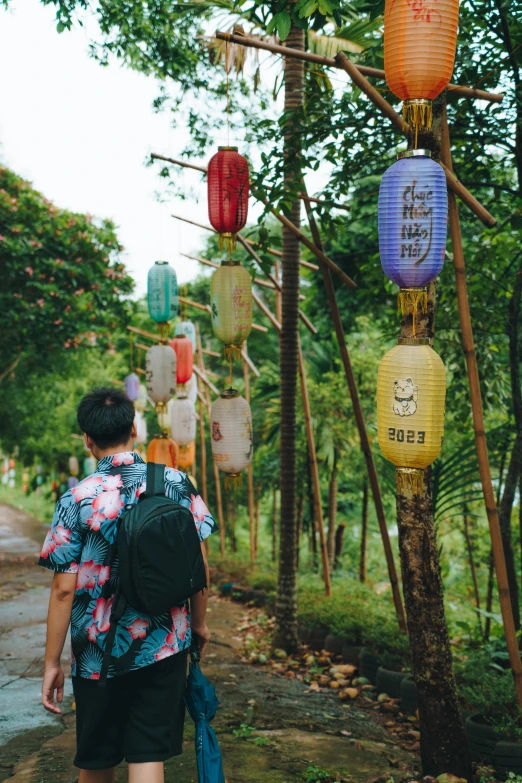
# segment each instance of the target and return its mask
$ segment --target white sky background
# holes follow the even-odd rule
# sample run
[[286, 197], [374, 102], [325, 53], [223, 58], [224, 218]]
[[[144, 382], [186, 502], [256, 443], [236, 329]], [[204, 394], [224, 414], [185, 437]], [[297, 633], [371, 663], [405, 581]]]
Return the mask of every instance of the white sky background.
[[[198, 198], [158, 203], [154, 194], [165, 190], [165, 181], [158, 176], [159, 164], [149, 168], [144, 165], [152, 151], [176, 158], [189, 141], [189, 132], [183, 128], [172, 129], [169, 124], [169, 112], [154, 113], [152, 103], [160, 92], [155, 79], [130, 70], [114, 59], [108, 67], [101, 67], [88, 53], [89, 41], [98, 38], [95, 21], [86, 16], [84, 27], [77, 25], [70, 31], [57, 34], [53, 6], [44, 7], [38, 0], [12, 0], [10, 11], [0, 10], [0, 161], [28, 180], [59, 207], [114, 220], [121, 245], [125, 247], [123, 259], [136, 284], [136, 296], [146, 293], [146, 273], [155, 260], [167, 260], [175, 267], [180, 284], [195, 278], [198, 273], [210, 271], [194, 261], [181, 257], [180, 252], [197, 254], [208, 236], [208, 232], [171, 218], [172, 212], [208, 225], [205, 183], [198, 172], [174, 167], [170, 171]], [[270, 86], [281, 65], [262, 52], [263, 70]], [[307, 179], [310, 193], [320, 189], [327, 172], [323, 169], [321, 174], [311, 172]], [[251, 200], [249, 218], [255, 220], [262, 208]], [[230, 142], [242, 148], [242, 142], [231, 135]], [[227, 143], [227, 139], [215, 138], [215, 146]], [[273, 108], [279, 109], [280, 98]]]
[[167, 112], [154, 114], [151, 103], [159, 92], [155, 81], [113, 62], [109, 67], [102, 67], [88, 55], [89, 29], [77, 27], [70, 32], [57, 33], [53, 7], [43, 7], [37, 0], [14, 0], [10, 11], [0, 11], [0, 161], [27, 179], [59, 207], [112, 219], [118, 227], [118, 236], [125, 249], [124, 260], [136, 283], [136, 294], [145, 294], [147, 270], [157, 258], [168, 260], [176, 269], [179, 282], [183, 283], [195, 277], [203, 268], [196, 262], [180, 257], [179, 252], [193, 253], [202, 247], [207, 232], [168, 217], [173, 211], [207, 225], [206, 189], [197, 172], [175, 170], [200, 196], [197, 204], [192, 200], [158, 204], [154, 194], [164, 189], [165, 183], [158, 175], [159, 166], [146, 168], [144, 163], [152, 151], [176, 157], [188, 141], [188, 133], [182, 129], [171, 130]]

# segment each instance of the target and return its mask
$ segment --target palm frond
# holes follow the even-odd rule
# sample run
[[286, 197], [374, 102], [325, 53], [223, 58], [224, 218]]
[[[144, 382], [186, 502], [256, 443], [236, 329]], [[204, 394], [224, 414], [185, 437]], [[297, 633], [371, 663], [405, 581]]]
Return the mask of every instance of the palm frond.
[[335, 36], [322, 35], [311, 30], [308, 31], [308, 44], [309, 50], [313, 53], [328, 57], [333, 57], [340, 51], [346, 51], [351, 53], [358, 54], [365, 50], [372, 41], [369, 36], [379, 28], [382, 23], [380, 19], [372, 20], [367, 20], [361, 19], [356, 21], [337, 30]]

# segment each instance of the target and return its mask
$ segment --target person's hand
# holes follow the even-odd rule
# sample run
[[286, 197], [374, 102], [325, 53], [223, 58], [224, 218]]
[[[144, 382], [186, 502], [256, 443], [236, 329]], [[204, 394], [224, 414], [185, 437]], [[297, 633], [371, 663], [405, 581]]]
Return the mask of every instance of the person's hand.
[[206, 623], [202, 625], [198, 626], [191, 624], [192, 635], [196, 638], [200, 656], [203, 656], [211, 639], [211, 634]]
[[46, 710], [54, 714], [62, 714], [62, 709], [55, 703], [54, 696], [56, 690], [56, 700], [59, 704], [63, 701], [64, 683], [64, 675], [60, 664], [52, 666], [45, 666], [42, 685], [42, 704]]

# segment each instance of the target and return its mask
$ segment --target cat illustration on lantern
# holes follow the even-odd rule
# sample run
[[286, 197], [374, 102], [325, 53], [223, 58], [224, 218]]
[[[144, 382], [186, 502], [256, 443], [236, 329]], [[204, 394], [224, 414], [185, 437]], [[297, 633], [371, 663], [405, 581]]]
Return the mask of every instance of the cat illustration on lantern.
[[403, 416], [409, 416], [415, 414], [417, 409], [418, 387], [410, 377], [405, 379], [398, 379], [394, 381], [394, 397], [393, 410], [396, 415]]

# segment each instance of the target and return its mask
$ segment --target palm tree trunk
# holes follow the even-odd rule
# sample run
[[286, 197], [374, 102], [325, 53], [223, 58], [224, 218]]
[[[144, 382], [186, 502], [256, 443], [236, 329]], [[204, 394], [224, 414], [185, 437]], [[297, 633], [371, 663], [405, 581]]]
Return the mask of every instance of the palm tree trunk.
[[361, 527], [361, 542], [360, 553], [359, 576], [359, 580], [364, 583], [366, 581], [367, 573], [366, 559], [367, 547], [368, 523], [368, 481], [365, 479], [363, 486], [362, 514]]
[[[282, 324], [280, 346], [281, 408], [280, 453], [281, 457], [280, 474], [281, 500], [280, 545], [278, 584], [276, 604], [276, 621], [273, 644], [290, 652], [298, 647], [297, 622], [297, 601], [295, 544], [296, 536], [296, 419], [298, 352], [299, 258], [300, 252], [299, 239], [283, 226], [282, 264], [283, 270], [282, 299]], [[301, 180], [299, 166], [301, 147], [300, 133], [294, 131], [295, 114], [302, 107], [304, 95], [304, 62], [287, 57], [284, 64], [285, 86], [284, 175], [285, 187], [294, 194], [298, 191]], [[286, 42], [289, 47], [304, 50], [304, 31], [293, 24]], [[288, 216], [294, 225], [300, 226], [300, 199], [295, 197], [290, 206]]]
[[335, 541], [336, 529], [337, 507], [338, 482], [336, 460], [334, 460], [334, 464], [331, 475], [329, 484], [328, 503], [328, 528], [327, 547], [330, 572], [333, 569], [335, 564]]

